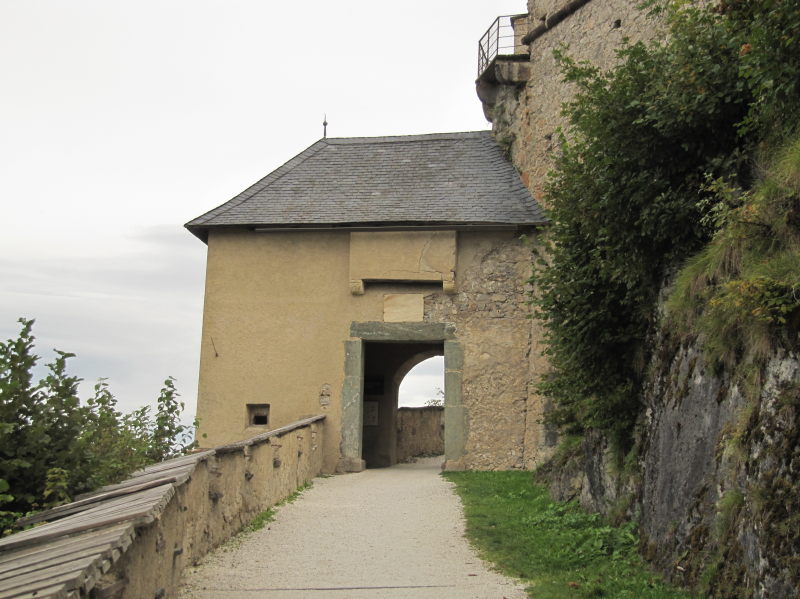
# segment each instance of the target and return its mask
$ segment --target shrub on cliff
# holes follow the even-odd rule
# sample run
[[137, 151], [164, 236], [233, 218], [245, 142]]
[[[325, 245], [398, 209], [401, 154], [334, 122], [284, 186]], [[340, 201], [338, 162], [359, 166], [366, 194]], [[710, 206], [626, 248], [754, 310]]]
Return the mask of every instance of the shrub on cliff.
[[551, 419], [569, 433], [598, 428], [624, 445], [640, 412], [639, 395], [648, 355], [647, 338], [653, 326], [658, 293], [669, 270], [705, 244], [715, 232], [708, 217], [721, 200], [707, 182], [715, 179], [745, 190], [752, 180], [752, 154], [766, 142], [783, 138], [800, 117], [800, 0], [731, 0], [700, 9], [684, 1], [658, 5], [670, 24], [670, 34], [666, 42], [630, 44], [619, 52], [619, 65], [605, 73], [589, 64], [573, 62], [564, 51], [559, 54], [565, 78], [577, 85], [577, 94], [564, 110], [569, 123], [547, 191], [552, 222], [550, 264], [532, 277], [539, 290], [535, 303], [548, 331], [548, 354], [554, 370], [541, 384], [542, 391], [556, 403]]
[[0, 534], [21, 514], [66, 502], [73, 496], [119, 480], [146, 464], [178, 455], [192, 448], [191, 430], [178, 420], [184, 405], [179, 402], [172, 378], [166, 379], [154, 415], [147, 406], [125, 415], [116, 409], [116, 401], [103, 379], [94, 386], [94, 395], [82, 404], [78, 396], [79, 378], [67, 374], [65, 361], [74, 355], [57, 350], [55, 360], [47, 365], [47, 375], [36, 383], [31, 372], [39, 359], [33, 352], [32, 320], [19, 319], [22, 326], [18, 337], [0, 343], [0, 511]]

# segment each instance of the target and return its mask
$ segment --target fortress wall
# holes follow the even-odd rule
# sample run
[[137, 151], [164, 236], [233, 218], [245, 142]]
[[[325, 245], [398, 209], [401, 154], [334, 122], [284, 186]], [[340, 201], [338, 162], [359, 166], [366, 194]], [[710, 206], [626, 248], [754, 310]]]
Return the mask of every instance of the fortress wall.
[[[632, 42], [652, 39], [663, 34], [661, 25], [645, 13], [636, 9], [638, 0], [595, 0], [587, 3], [530, 44], [529, 76], [527, 82], [515, 85], [499, 85], [496, 102], [487, 112], [492, 121], [494, 134], [501, 144], [510, 146], [511, 159], [536, 199], [546, 207], [547, 203], [543, 193], [547, 172], [552, 168], [554, 152], [557, 148], [557, 129], [565, 123], [561, 115], [561, 106], [574, 96], [574, 85], [563, 82], [553, 51], [560, 48], [566, 48], [566, 54], [579, 61], [586, 60], [603, 69], [614, 65], [616, 53], [626, 37]], [[531, 30], [546, 20], [548, 16], [569, 3], [565, 0], [529, 0], [528, 7]]]

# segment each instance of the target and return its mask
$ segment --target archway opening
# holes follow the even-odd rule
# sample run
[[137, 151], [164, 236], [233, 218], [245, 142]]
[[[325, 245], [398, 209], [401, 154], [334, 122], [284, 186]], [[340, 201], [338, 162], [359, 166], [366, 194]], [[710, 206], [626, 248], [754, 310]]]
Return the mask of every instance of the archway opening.
[[402, 380], [399, 387], [398, 408], [418, 408], [444, 405], [444, 355], [426, 359], [414, 366]]
[[[403, 414], [399, 415], [398, 404], [399, 392], [401, 383], [415, 366], [435, 356], [442, 356], [444, 352], [443, 342], [427, 343], [365, 342], [364, 350], [362, 457], [368, 468], [390, 466], [410, 458], [409, 451], [414, 452], [418, 444], [409, 441], [419, 441], [423, 434], [423, 426], [416, 421], [421, 420], [421, 412], [433, 413], [437, 417], [436, 434], [440, 437], [442, 452], [444, 444], [441, 424], [443, 420], [443, 407], [403, 408]], [[417, 375], [411, 379], [412, 384], [423, 380]], [[431, 389], [432, 399], [436, 398], [436, 389]], [[423, 372], [432, 370], [430, 364]], [[440, 388], [445, 386], [442, 380]]]

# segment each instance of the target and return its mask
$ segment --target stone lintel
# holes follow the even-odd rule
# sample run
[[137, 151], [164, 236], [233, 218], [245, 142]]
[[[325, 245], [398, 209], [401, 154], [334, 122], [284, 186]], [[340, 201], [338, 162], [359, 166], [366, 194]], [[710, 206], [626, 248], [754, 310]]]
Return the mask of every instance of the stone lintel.
[[455, 326], [448, 323], [411, 323], [407, 322], [397, 323], [375, 322], [352, 322], [350, 330], [351, 337], [359, 338], [365, 341], [404, 342], [417, 342], [440, 341], [454, 339], [455, 335]]

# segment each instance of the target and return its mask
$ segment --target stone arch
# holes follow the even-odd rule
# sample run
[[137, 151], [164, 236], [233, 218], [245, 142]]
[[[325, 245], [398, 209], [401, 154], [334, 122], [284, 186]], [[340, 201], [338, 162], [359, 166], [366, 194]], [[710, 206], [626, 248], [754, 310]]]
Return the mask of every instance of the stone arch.
[[[364, 404], [373, 381], [365, 381], [367, 344], [407, 344], [424, 345], [441, 344], [439, 351], [445, 357], [445, 468], [458, 468], [465, 451], [467, 428], [466, 411], [462, 403], [462, 385], [463, 349], [455, 337], [454, 325], [442, 323], [411, 323], [355, 322], [351, 326], [351, 340], [345, 342], [345, 376], [342, 392], [342, 413], [340, 458], [337, 470], [341, 472], [360, 471], [366, 466], [363, 456]], [[405, 373], [421, 360], [420, 356], [435, 349], [429, 346], [413, 352], [394, 366], [397, 373], [405, 367]]]
[[394, 382], [398, 387], [412, 369], [424, 361], [437, 356], [444, 356], [444, 349], [432, 349], [420, 352], [409, 358], [402, 364], [397, 369], [394, 376]]

